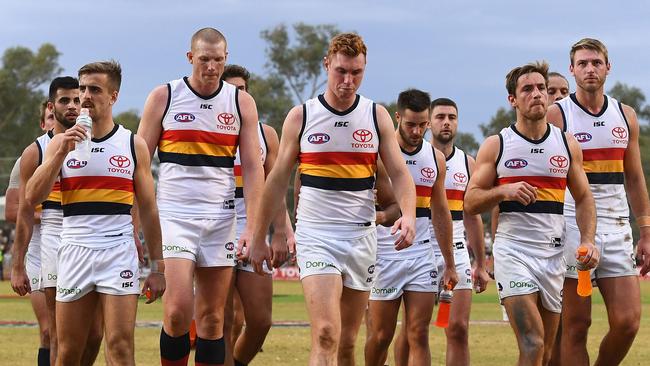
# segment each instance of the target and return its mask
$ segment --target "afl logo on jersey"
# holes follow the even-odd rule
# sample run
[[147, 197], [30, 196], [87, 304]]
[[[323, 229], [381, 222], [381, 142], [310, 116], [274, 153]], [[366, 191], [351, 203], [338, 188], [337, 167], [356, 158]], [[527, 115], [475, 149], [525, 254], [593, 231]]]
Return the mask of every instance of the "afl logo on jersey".
[[612, 135], [617, 138], [619, 139], [623, 139], [627, 138], [628, 134], [625, 128], [621, 127], [614, 127], [612, 130]]
[[511, 159], [507, 160], [504, 164], [506, 168], [513, 169], [520, 169], [525, 167], [529, 164], [526, 160], [518, 158], [514, 158], [516, 159]]
[[592, 135], [586, 132], [580, 132], [575, 134], [574, 135], [574, 136], [579, 143], [584, 143], [588, 142], [592, 140]]
[[120, 155], [115, 155], [111, 157], [110, 156], [109, 163], [115, 167], [120, 168], [126, 168], [130, 166], [131, 164], [130, 160], [128, 157]]
[[185, 122], [191, 122], [195, 120], [195, 116], [193, 114], [189, 113], [179, 113], [174, 116], [174, 120], [178, 122], [184, 123]]
[[231, 125], [235, 122], [235, 118], [233, 114], [223, 112], [225, 113], [220, 113], [217, 117], [218, 121], [222, 124], [227, 125]]
[[312, 144], [322, 144], [326, 143], [330, 141], [330, 137], [328, 134], [322, 133], [315, 133], [308, 136], [307, 141]]
[[66, 166], [71, 169], [79, 169], [84, 167], [87, 165], [87, 161], [81, 161], [73, 158], [66, 163]]
[[429, 167], [425, 167], [421, 169], [421, 174], [426, 178], [427, 178], [431, 179], [435, 177], [435, 171], [433, 168]]
[[458, 172], [453, 175], [454, 180], [459, 183], [466, 183], [467, 181], [467, 175], [463, 173]]

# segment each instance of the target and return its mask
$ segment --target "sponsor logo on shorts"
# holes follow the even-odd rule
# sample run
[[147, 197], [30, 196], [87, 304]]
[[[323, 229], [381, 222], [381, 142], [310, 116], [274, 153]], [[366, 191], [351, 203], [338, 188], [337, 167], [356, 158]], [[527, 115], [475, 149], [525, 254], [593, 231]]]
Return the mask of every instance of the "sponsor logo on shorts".
[[306, 269], [311, 268], [321, 268], [334, 267], [334, 265], [332, 263], [320, 261], [306, 261], [305, 263], [305, 267]]
[[575, 133], [574, 136], [579, 143], [584, 143], [588, 142], [592, 140], [592, 135], [586, 132], [578, 132], [580, 133]]
[[632, 264], [632, 268], [635, 269], [637, 268], [637, 264], [634, 253], [630, 253], [631, 262]]
[[189, 249], [183, 246], [175, 245], [163, 245], [163, 251], [180, 252], [191, 252]]
[[566, 266], [566, 270], [572, 272], [576, 272], [577, 268], [576, 265], [571, 265], [567, 264]]
[[222, 208], [227, 210], [231, 210], [235, 208], [235, 204], [234, 200], [227, 200], [223, 202]]
[[367, 277], [366, 279], [366, 283], [372, 283], [374, 279], [373, 277]]
[[307, 141], [312, 144], [322, 144], [326, 143], [330, 141], [330, 137], [328, 134], [324, 133], [315, 133], [308, 136]]
[[505, 162], [504, 164], [506, 168], [513, 169], [520, 169], [525, 167], [529, 164], [526, 160], [518, 158], [513, 158], [515, 159], [510, 159]]
[[134, 283], [132, 282], [123, 282], [121, 287], [124, 288], [130, 288], [134, 287]]
[[33, 278], [31, 282], [32, 285], [36, 284], [40, 281], [36, 278]]
[[130, 270], [125, 270], [120, 273], [120, 277], [124, 279], [129, 279], [133, 277], [133, 272]]
[[47, 279], [51, 281], [56, 281], [57, 279], [57, 274], [48, 273], [47, 275]]
[[70, 288], [66, 288], [58, 286], [57, 285], [57, 290], [58, 294], [66, 295], [70, 295], [79, 294], [81, 291], [82, 290], [76, 287]]
[[375, 265], [372, 265], [368, 267], [367, 271], [369, 274], [373, 274], [375, 270]]
[[372, 287], [371, 292], [373, 293], [371, 294], [382, 295], [388, 295], [397, 292], [397, 288], [396, 287], [384, 288], [380, 288]]
[[437, 271], [433, 270], [434, 271], [430, 271], [429, 274], [431, 278], [436, 278], [437, 276]]
[[225, 249], [229, 251], [230, 251], [234, 250], [234, 246], [235, 247], [233, 242], [229, 242], [225, 244]]
[[501, 283], [499, 282], [497, 282], [498, 287], [498, 291], [501, 292], [503, 291], [503, 287]]
[[533, 283], [529, 282], [519, 281], [510, 281], [509, 284], [510, 288], [536, 288], [536, 287]]
[[195, 116], [193, 114], [189, 113], [178, 113], [174, 116], [174, 120], [178, 122], [191, 122], [195, 120]]
[[465, 275], [467, 276], [471, 276], [471, 269], [467, 268], [465, 271]]

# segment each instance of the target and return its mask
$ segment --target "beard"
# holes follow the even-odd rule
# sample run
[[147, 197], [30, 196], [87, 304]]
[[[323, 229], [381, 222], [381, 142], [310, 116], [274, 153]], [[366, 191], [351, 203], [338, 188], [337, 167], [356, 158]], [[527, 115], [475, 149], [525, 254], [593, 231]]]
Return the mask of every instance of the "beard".
[[67, 129], [75, 125], [76, 121], [74, 122], [72, 122], [68, 121], [63, 113], [59, 113], [58, 111], [54, 110], [54, 114], [56, 121], [60, 123], [66, 129]]
[[416, 147], [420, 145], [422, 143], [423, 137], [421, 137], [417, 138], [417, 141], [413, 142], [413, 139], [409, 137], [407, 133], [402, 130], [401, 125], [399, 129], [399, 132], [402, 139], [408, 146], [412, 147]]
[[452, 134], [445, 135], [439, 134], [437, 135], [433, 135], [433, 138], [440, 143], [445, 145], [447, 144], [453, 140], [455, 136]]

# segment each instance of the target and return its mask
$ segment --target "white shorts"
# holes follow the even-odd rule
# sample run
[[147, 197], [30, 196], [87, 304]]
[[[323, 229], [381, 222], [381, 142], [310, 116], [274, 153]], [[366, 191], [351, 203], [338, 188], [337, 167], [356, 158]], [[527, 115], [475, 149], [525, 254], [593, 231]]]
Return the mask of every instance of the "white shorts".
[[311, 230], [298, 225], [295, 235], [297, 257], [297, 263], [300, 270], [300, 279], [313, 275], [330, 274], [337, 274], [342, 276], [343, 286], [362, 291], [371, 291], [374, 280], [377, 243], [376, 230], [369, 230], [367, 234], [359, 238], [349, 240], [345, 239], [327, 237], [322, 230]]
[[58, 254], [57, 254], [61, 244], [61, 238], [59, 234], [41, 233], [41, 288], [51, 288], [57, 286], [57, 274]]
[[36, 291], [41, 290], [41, 284], [42, 280], [41, 273], [41, 243], [39, 226], [35, 225], [32, 237], [29, 243], [25, 259], [25, 270], [30, 282], [31, 291]]
[[551, 312], [560, 313], [562, 305], [562, 292], [565, 269], [565, 260], [561, 252], [551, 257], [546, 258], [533, 256], [526, 252], [522, 245], [497, 239], [493, 245], [494, 269], [499, 295], [501, 300], [507, 297], [530, 294], [538, 292], [541, 299], [542, 306]]
[[385, 301], [394, 300], [400, 298], [404, 291], [437, 293], [438, 289], [438, 273], [433, 250], [429, 250], [426, 256], [406, 259], [391, 259], [377, 258], [377, 262], [375, 268], [375, 282], [371, 290], [370, 299], [374, 301], [381, 300]]
[[[595, 238], [595, 242], [596, 246], [600, 252], [600, 260], [598, 266], [591, 272], [592, 279], [607, 278], [629, 276], [638, 276], [633, 247], [632, 231], [630, 225], [621, 226], [620, 232], [600, 233], [596, 233]], [[565, 244], [564, 253], [566, 264], [566, 278], [577, 279], [576, 261], [575, 254], [580, 243], [580, 236], [579, 229], [572, 225], [567, 224], [565, 227]]]
[[181, 218], [160, 216], [163, 247], [163, 255], [164, 259], [175, 258], [182, 258], [194, 261], [197, 267], [231, 267], [236, 264], [235, 237], [235, 216], [228, 219], [205, 219]]
[[[471, 263], [468, 250], [467, 250], [465, 241], [461, 241], [452, 244], [456, 271], [458, 276], [458, 282], [453, 290], [472, 290], [473, 288]], [[435, 253], [437, 268], [440, 277], [439, 286], [439, 290], [441, 290], [443, 285], [442, 279], [445, 263], [444, 258], [438, 249]]]
[[119, 240], [114, 246], [102, 249], [93, 249], [76, 245], [63, 243], [59, 251], [57, 290], [56, 301], [63, 302], [69, 302], [77, 300], [92, 291], [104, 294], [115, 295], [136, 295], [140, 294], [138, 257], [133, 238]]

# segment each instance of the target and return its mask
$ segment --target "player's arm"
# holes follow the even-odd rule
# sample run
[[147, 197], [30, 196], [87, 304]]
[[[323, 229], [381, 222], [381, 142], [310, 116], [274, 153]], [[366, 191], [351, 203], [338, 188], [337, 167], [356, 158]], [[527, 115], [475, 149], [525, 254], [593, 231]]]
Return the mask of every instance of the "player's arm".
[[[581, 235], [580, 244], [590, 249], [585, 257], [591, 259], [586, 263], [589, 268], [593, 268], [598, 264], [599, 254], [595, 245], [596, 213], [595, 204], [587, 178], [583, 168], [582, 152], [578, 143], [570, 133], [565, 133], [566, 138], [571, 156], [571, 161], [567, 178], [567, 186], [575, 201], [576, 207], [576, 221]], [[576, 251], [576, 258], [578, 257]]]
[[137, 135], [141, 137], [146, 143], [149, 155], [151, 157], [157, 147], [162, 131], [162, 120], [166, 111], [165, 110], [170, 97], [169, 88], [167, 85], [160, 85], [153, 90], [146, 99], [141, 119], [138, 128]]
[[554, 103], [548, 107], [546, 117], [547, 122], [551, 123], [562, 130], [564, 130], [564, 118], [561, 109], [559, 105]]
[[400, 210], [399, 205], [392, 190], [392, 186], [381, 160], [378, 160], [377, 165], [376, 183], [375, 183], [377, 203], [383, 210], [376, 212], [376, 225], [392, 226], [399, 217], [400, 215]]
[[643, 260], [641, 268], [641, 274], [644, 275], [650, 272], [650, 207], [647, 189], [640, 156], [639, 139], [639, 123], [634, 109], [626, 105], [622, 105], [625, 116], [628, 122], [629, 130], [629, 139], [624, 158], [624, 169], [626, 190], [629, 197], [629, 203], [633, 213], [639, 226], [640, 237], [637, 244], [637, 256]]
[[519, 182], [495, 186], [497, 176], [496, 169], [496, 162], [500, 149], [501, 144], [498, 135], [494, 135], [487, 138], [479, 150], [476, 161], [476, 170], [474, 174], [470, 179], [464, 201], [464, 211], [470, 214], [479, 214], [487, 211], [499, 203], [505, 200], [512, 201], [516, 201], [524, 205], [528, 205], [536, 202], [536, 188], [525, 182]]
[[[475, 258], [476, 267], [474, 273], [474, 282], [477, 293], [484, 291], [489, 280], [489, 276], [486, 270], [485, 259], [485, 248], [483, 224], [480, 214], [470, 214], [466, 212], [463, 215], [463, 222], [466, 234], [468, 245], [472, 248]], [[473, 174], [476, 166], [475, 160], [471, 157], [467, 155], [468, 163], [468, 167], [470, 178]], [[498, 219], [498, 209], [496, 218], [493, 216], [494, 219]]]
[[[411, 245], [415, 234], [415, 202], [416, 196], [415, 189], [415, 185], [403, 159], [395, 136], [394, 127], [392, 120], [387, 110], [382, 105], [376, 105], [376, 110], [377, 120], [381, 142], [379, 145], [379, 154], [393, 186], [394, 192], [401, 209], [402, 217], [394, 224], [401, 227], [399, 236], [396, 241], [396, 248], [402, 249]], [[393, 231], [397, 231], [397, 227], [393, 226]]]
[[453, 230], [452, 219], [447, 200], [445, 187], [446, 167], [446, 160], [444, 154], [438, 150], [434, 149], [436, 160], [438, 175], [432, 188], [430, 203], [431, 217], [435, 235], [445, 262], [445, 266], [443, 276], [443, 285], [452, 290], [458, 282], [458, 276], [456, 270], [455, 259], [453, 251]]
[[6, 222], [16, 223], [18, 211], [19, 201], [19, 188], [8, 188], [5, 193], [5, 210], [4, 214]]
[[[288, 221], [288, 215], [286, 207], [286, 200], [281, 200], [280, 204], [281, 206], [277, 213], [274, 217], [272, 222], [273, 230], [273, 234], [271, 240], [271, 260], [274, 268], [278, 268], [286, 261], [288, 256], [287, 237]], [[270, 125], [262, 125], [267, 145], [267, 152], [265, 161], [263, 165], [265, 177], [271, 172], [276, 160], [279, 147], [279, 139], [275, 130]]]
[[239, 91], [239, 105], [241, 113], [241, 126], [239, 142], [239, 149], [241, 162], [244, 194], [247, 218], [247, 226], [246, 231], [250, 232], [250, 224], [256, 222], [257, 211], [256, 207], [259, 202], [258, 198], [262, 190], [264, 183], [264, 173], [260, 159], [260, 147], [258, 133], [258, 117], [256, 105], [252, 97], [244, 91]]
[[25, 257], [33, 233], [34, 217], [34, 205], [27, 204], [25, 197], [25, 187], [28, 181], [32, 176], [38, 165], [38, 149], [35, 143], [27, 147], [21, 156], [20, 167], [20, 181], [18, 191], [18, 207], [16, 221], [16, 233], [14, 243], [12, 249], [12, 256], [14, 259], [12, 262], [12, 287], [18, 294], [22, 296], [31, 291], [29, 280], [25, 271]]
[[258, 274], [263, 274], [262, 262], [267, 261], [267, 265], [271, 268], [270, 254], [264, 240], [272, 217], [276, 215], [281, 206], [281, 201], [285, 200], [285, 195], [276, 192], [286, 192], [292, 170], [296, 162], [299, 152], [299, 134], [302, 126], [303, 106], [295, 106], [288, 114], [283, 125], [283, 130], [278, 151], [278, 155], [273, 168], [268, 176], [263, 188], [260, 202], [257, 206], [256, 220], [248, 220], [253, 226], [253, 240], [248, 252], [249, 259]]
[[165, 289], [164, 264], [162, 256], [162, 246], [161, 231], [158, 210], [155, 198], [153, 178], [151, 172], [150, 157], [148, 148], [144, 140], [138, 136], [134, 136], [136, 158], [137, 162], [134, 174], [134, 186], [141, 226], [143, 231], [152, 269], [143, 286], [143, 294], [147, 294], [148, 299], [147, 303], [150, 303], [161, 297]]

